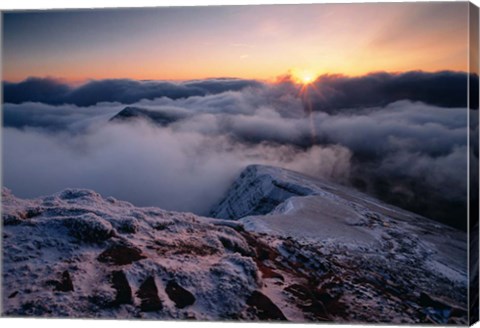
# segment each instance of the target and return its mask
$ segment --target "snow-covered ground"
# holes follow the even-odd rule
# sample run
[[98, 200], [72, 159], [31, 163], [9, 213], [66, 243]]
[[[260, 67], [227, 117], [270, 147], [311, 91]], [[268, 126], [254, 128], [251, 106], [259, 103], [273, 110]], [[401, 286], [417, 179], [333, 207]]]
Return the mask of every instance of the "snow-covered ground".
[[[357, 266], [384, 277], [385, 281], [377, 281], [375, 289], [362, 294], [365, 289], [364, 282], [354, 282], [358, 277], [358, 272], [342, 273], [343, 278], [351, 274], [356, 278], [351, 280], [353, 295], [345, 296], [350, 306], [357, 307], [351, 310], [351, 320], [358, 320], [357, 312], [361, 312], [365, 306], [367, 312], [376, 307], [380, 315], [377, 320], [400, 322], [405, 319], [398, 311], [396, 302], [382, 301], [371, 292], [377, 293], [383, 284], [394, 282], [403, 288], [398, 296], [404, 306], [409, 303], [410, 296], [428, 293], [451, 300], [457, 306], [465, 310], [466, 306], [467, 270], [467, 238], [466, 233], [388, 204], [349, 188], [284, 169], [258, 165], [253, 165], [246, 168], [220, 203], [212, 209], [212, 215], [242, 223], [246, 231], [261, 234], [273, 244], [279, 239], [292, 240], [299, 244], [299, 248], [312, 248], [321, 257], [333, 257], [338, 264], [354, 263], [346, 272]], [[450, 313], [438, 311], [427, 315], [435, 317], [434, 321], [447, 323]], [[359, 321], [370, 320], [364, 312]], [[322, 272], [318, 278], [322, 279]]]
[[[227, 226], [222, 226], [220, 221], [213, 225], [192, 214], [168, 212], [155, 208], [137, 208], [128, 203], [109, 198], [105, 199], [93, 191], [85, 190], [66, 190], [52, 196], [31, 200], [20, 200], [4, 189], [2, 194], [4, 227], [3, 232], [3, 311], [4, 315], [27, 316], [65, 316], [78, 317], [226, 319], [243, 311], [247, 297], [260, 285], [255, 263], [249, 255], [249, 247], [239, 233]], [[142, 285], [146, 285], [142, 294]]]
[[283, 320], [296, 321], [448, 323], [463, 324], [467, 322], [466, 234], [409, 212], [388, 205], [353, 190], [286, 170], [262, 166], [250, 166], [238, 178], [222, 202], [212, 210], [213, 218], [206, 218], [187, 213], [170, 212], [155, 208], [140, 208], [112, 198], [104, 198], [93, 191], [71, 189], [49, 196], [31, 200], [17, 199], [7, 188], [2, 191], [3, 244], [3, 314], [9, 316], [47, 316], [227, 320]]

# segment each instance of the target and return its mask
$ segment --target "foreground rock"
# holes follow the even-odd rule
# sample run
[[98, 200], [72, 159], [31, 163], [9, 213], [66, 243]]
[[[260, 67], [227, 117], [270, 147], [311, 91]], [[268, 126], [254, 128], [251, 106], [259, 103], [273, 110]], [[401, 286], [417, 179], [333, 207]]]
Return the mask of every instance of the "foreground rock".
[[242, 316], [247, 306], [246, 302], [251, 293], [261, 287], [257, 268], [253, 258], [228, 249], [234, 244], [250, 248], [240, 233], [216, 220], [214, 224], [209, 220], [191, 214], [170, 212], [155, 208], [137, 208], [128, 203], [109, 198], [105, 199], [93, 191], [72, 189], [47, 197], [30, 200], [17, 199], [5, 188], [2, 194], [3, 224], [3, 314], [9, 316], [83, 317], [176, 319], [190, 318], [203, 319], [228, 319], [234, 314]]
[[[3, 315], [15, 316], [231, 320], [367, 322], [467, 324], [466, 237], [463, 233], [339, 186], [319, 181], [285, 170], [256, 166], [248, 168], [214, 212], [228, 214], [230, 220], [203, 218], [187, 213], [168, 212], [157, 208], [138, 208], [128, 203], [103, 197], [92, 191], [71, 189], [51, 196], [30, 200], [18, 199], [5, 189], [2, 194], [3, 234]], [[251, 214], [237, 221], [239, 212]]]

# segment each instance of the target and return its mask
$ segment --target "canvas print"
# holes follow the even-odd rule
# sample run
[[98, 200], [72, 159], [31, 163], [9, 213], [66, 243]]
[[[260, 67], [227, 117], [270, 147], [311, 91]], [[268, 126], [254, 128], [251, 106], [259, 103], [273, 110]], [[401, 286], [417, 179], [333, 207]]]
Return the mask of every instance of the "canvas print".
[[468, 325], [478, 321], [478, 8], [469, 2], [385, 3], [207, 6], [72, 10], [11, 10], [2, 12], [2, 234], [1, 314], [8, 317], [245, 321], [283, 321], [297, 323], [370, 323]]

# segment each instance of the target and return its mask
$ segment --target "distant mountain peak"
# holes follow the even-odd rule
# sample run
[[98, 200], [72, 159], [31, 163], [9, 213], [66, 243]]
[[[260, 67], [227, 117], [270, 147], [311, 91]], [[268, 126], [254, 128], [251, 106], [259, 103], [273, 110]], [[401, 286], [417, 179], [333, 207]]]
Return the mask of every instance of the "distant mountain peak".
[[187, 117], [188, 113], [179, 109], [177, 110], [166, 110], [164, 109], [160, 110], [148, 109], [137, 107], [131, 106], [127, 106], [122, 110], [112, 117], [109, 121], [115, 122], [116, 121], [126, 121], [134, 119], [143, 119], [159, 125], [166, 126], [175, 122], [183, 119]]

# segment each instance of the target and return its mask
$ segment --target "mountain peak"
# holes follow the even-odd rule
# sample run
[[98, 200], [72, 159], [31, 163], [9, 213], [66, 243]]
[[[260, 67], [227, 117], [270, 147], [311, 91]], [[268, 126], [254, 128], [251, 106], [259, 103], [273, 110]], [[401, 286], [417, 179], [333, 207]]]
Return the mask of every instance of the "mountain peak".
[[139, 107], [127, 106], [122, 110], [111, 118], [108, 120], [113, 122], [118, 121], [127, 121], [133, 119], [143, 119], [159, 125], [166, 126], [175, 122], [182, 119], [186, 118], [189, 114], [184, 111], [179, 109], [166, 109], [158, 110], [141, 108]]

